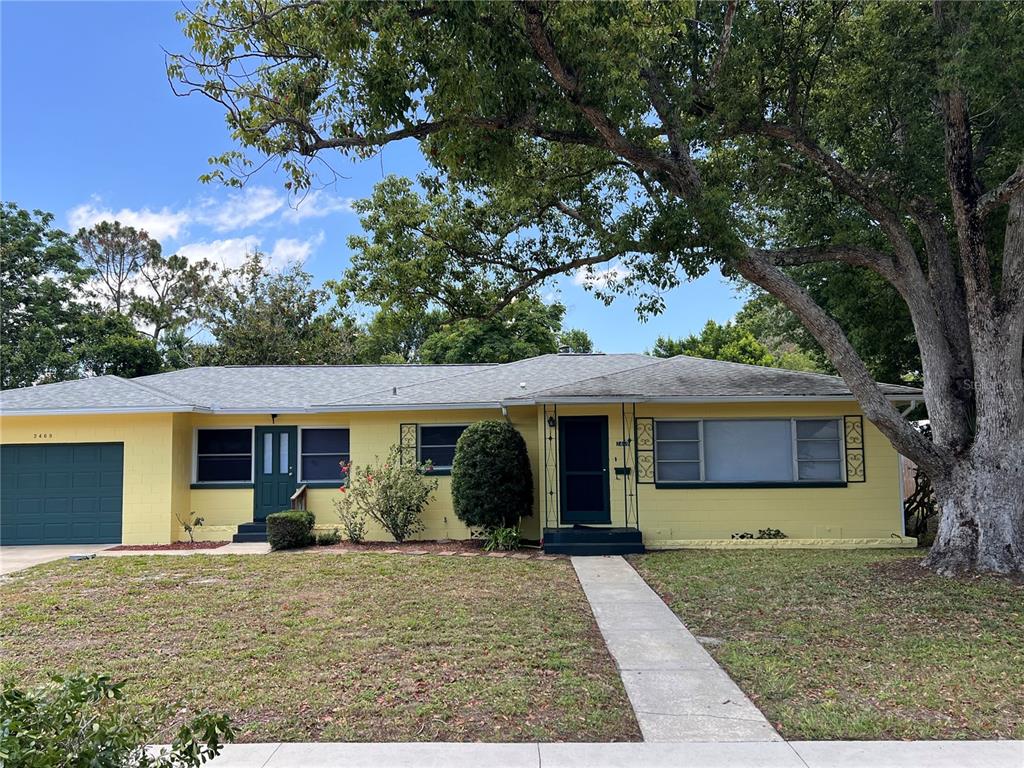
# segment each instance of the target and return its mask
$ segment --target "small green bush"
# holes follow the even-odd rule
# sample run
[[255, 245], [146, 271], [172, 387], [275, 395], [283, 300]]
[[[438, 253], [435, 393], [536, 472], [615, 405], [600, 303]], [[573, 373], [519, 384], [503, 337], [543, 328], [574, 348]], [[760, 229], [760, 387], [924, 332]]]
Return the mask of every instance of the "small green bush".
[[484, 534], [484, 543], [483, 547], [485, 551], [511, 551], [518, 550], [520, 546], [520, 533], [518, 528], [512, 527], [500, 527], [488, 530]]
[[316, 519], [312, 512], [305, 510], [292, 510], [269, 514], [266, 519], [268, 540], [272, 550], [280, 550], [304, 547], [314, 544], [313, 527]]
[[[393, 446], [384, 462], [377, 465], [354, 466], [350, 464], [343, 467], [347, 483], [339, 489], [340, 496], [335, 502], [339, 517], [352, 541], [357, 541], [351, 535], [356, 532], [360, 541], [364, 533], [361, 523], [368, 517], [379, 523], [399, 544], [424, 529], [421, 514], [437, 487], [438, 480], [424, 476], [431, 469], [429, 464], [402, 463], [400, 447]], [[355, 521], [356, 528], [350, 528], [348, 520]]]
[[339, 532], [338, 528], [334, 528], [332, 531], [320, 533], [316, 536], [316, 543], [320, 546], [331, 546], [339, 544], [342, 540], [341, 534]]
[[119, 768], [196, 768], [221, 753], [224, 743], [234, 740], [234, 733], [227, 715], [202, 714], [179, 726], [169, 746], [148, 755], [144, 746], [155, 741], [162, 724], [181, 715], [180, 705], [165, 704], [148, 709], [129, 708], [123, 700], [122, 683], [115, 683], [105, 676], [53, 677], [49, 683], [27, 690], [5, 686], [0, 697], [0, 764], [25, 768], [50, 768], [56, 766], [107, 766]]
[[[347, 496], [347, 484], [339, 489], [340, 497], [335, 499], [334, 505], [346, 537], [350, 543], [359, 544], [363, 542], [365, 537], [367, 515], [362, 506], [356, 502], [356, 498]], [[347, 473], [351, 469], [350, 465], [343, 465], [343, 472]]]
[[481, 528], [486, 532], [500, 528], [515, 528], [521, 517], [532, 515], [533, 491], [532, 475], [526, 444], [520, 433], [506, 421], [488, 420], [475, 423], [466, 428], [457, 442], [452, 470], [452, 493], [454, 510], [459, 519], [471, 527]]

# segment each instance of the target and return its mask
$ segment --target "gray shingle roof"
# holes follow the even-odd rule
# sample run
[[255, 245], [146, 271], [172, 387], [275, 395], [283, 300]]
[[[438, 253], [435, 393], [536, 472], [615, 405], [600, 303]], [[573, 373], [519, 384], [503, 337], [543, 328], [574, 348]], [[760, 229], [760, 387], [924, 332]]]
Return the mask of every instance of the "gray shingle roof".
[[322, 404], [328, 407], [381, 407], [400, 405], [443, 405], [485, 403], [494, 405], [510, 398], [521, 397], [557, 385], [567, 385], [581, 379], [613, 373], [648, 364], [653, 360], [649, 356], [633, 354], [549, 354], [404, 387], [379, 389], [372, 393], [362, 393]]
[[[659, 400], [818, 397], [851, 398], [850, 391], [838, 377], [685, 357], [663, 360], [635, 354], [597, 355], [546, 355], [502, 365], [271, 366], [196, 368], [130, 379], [107, 376], [0, 392], [0, 413], [54, 413], [139, 411], [196, 411], [273, 413], [445, 407], [545, 402], [555, 400]], [[921, 390], [897, 385], [882, 385], [886, 394], [921, 397]]]
[[69, 381], [10, 390], [0, 392], [0, 411], [37, 410], [41, 412], [114, 408], [118, 410], [190, 410], [190, 404], [169, 394], [117, 376], [103, 376], [94, 378]]
[[[647, 400], [692, 398], [697, 399], [823, 397], [850, 398], [852, 394], [841, 377], [683, 356], [654, 361], [650, 357], [647, 364], [608, 375], [603, 375], [541, 390], [532, 395], [531, 400], [574, 398], [607, 398]], [[900, 385], [882, 384], [883, 392], [893, 395], [921, 396], [921, 390]]]
[[406, 387], [431, 380], [461, 375], [494, 367], [487, 365], [356, 365], [352, 366], [237, 366], [194, 368], [142, 377], [133, 380], [186, 399], [202, 407], [217, 410], [275, 411], [307, 410], [314, 405], [378, 390], [382, 387]]

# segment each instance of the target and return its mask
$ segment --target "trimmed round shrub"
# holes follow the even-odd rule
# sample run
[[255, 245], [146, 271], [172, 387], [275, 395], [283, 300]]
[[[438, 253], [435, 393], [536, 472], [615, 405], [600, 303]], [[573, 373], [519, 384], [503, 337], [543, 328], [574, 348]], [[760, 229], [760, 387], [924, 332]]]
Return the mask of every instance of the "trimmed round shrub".
[[269, 514], [266, 519], [268, 541], [272, 550], [279, 550], [306, 547], [316, 542], [313, 533], [315, 515], [311, 511], [293, 510]]
[[504, 527], [516, 527], [520, 518], [532, 514], [533, 494], [533, 481], [526, 443], [518, 431], [505, 421], [490, 420], [475, 423], [466, 428], [457, 442], [451, 474], [454, 511], [460, 520], [470, 526], [491, 530]]

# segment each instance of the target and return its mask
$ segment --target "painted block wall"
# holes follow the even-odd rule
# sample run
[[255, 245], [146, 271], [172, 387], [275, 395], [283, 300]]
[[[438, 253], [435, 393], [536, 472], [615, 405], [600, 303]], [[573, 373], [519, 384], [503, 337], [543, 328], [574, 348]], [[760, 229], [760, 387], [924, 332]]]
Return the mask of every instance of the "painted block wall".
[[[605, 414], [609, 420], [610, 495], [613, 525], [625, 524], [626, 494], [635, 491], [640, 523], [647, 545], [677, 545], [704, 539], [728, 539], [732, 533], [779, 527], [793, 540], [862, 539], [885, 540], [902, 533], [898, 457], [886, 439], [865, 419], [866, 483], [851, 483], [846, 488], [668, 489], [647, 485], [631, 488], [634, 478], [615, 475], [613, 468], [634, 462], [615, 443], [632, 434], [631, 414], [625, 429], [619, 404], [558, 406], [559, 416]], [[191, 488], [194, 429], [203, 426], [270, 426], [270, 415], [215, 416], [195, 414], [131, 414], [28, 417], [15, 416], [0, 418], [0, 440], [5, 443], [124, 442], [125, 449], [123, 536], [124, 543], [162, 543], [187, 537], [176, 517], [196, 513], [206, 519], [196, 538], [228, 539], [237, 525], [253, 520], [252, 488]], [[357, 464], [385, 456], [390, 446], [398, 442], [401, 423], [458, 424], [502, 416], [498, 409], [477, 409], [279, 416], [276, 425], [349, 427], [353, 460]], [[657, 418], [838, 417], [859, 413], [854, 403], [747, 403], [739, 404], [636, 405], [636, 416]], [[535, 491], [534, 515], [522, 523], [524, 537], [538, 539], [545, 521], [544, 409], [522, 406], [509, 409], [509, 419], [524, 436], [530, 455]], [[470, 533], [452, 512], [449, 477], [439, 477], [439, 486], [425, 514], [422, 538], [466, 538]], [[309, 490], [308, 506], [316, 515], [319, 528], [339, 526], [333, 503], [339, 492], [335, 487]], [[389, 540], [389, 536], [372, 523], [368, 531], [370, 539]], [[547, 525], [557, 525], [557, 510], [552, 503]]]
[[[475, 409], [469, 410], [398, 411], [339, 414], [298, 415], [282, 414], [273, 423], [278, 426], [347, 427], [350, 431], [351, 460], [357, 465], [385, 458], [391, 446], [399, 444], [401, 424], [467, 424], [486, 419], [503, 419], [500, 409]], [[229, 538], [239, 524], [251, 521], [253, 516], [253, 490], [249, 488], [190, 488], [189, 510], [204, 517], [205, 525], [195, 536], [206, 540]], [[450, 476], [438, 476], [438, 489], [423, 515], [424, 529], [417, 539], [464, 539], [470, 536], [469, 530], [453, 513]], [[509, 409], [509, 419], [524, 436], [534, 471], [535, 497], [539, 497], [540, 478], [535, 469], [539, 466], [536, 409], [531, 406]], [[227, 416], [185, 415], [189, 419], [188, 432], [189, 483], [191, 479], [192, 431], [197, 428], [234, 426], [245, 427], [271, 425], [270, 416]], [[307, 492], [307, 508], [315, 514], [318, 528], [328, 529], [341, 526], [333, 502], [339, 495], [338, 487], [310, 488]], [[523, 521], [523, 535], [536, 540], [540, 535], [537, 514]], [[367, 532], [368, 540], [392, 540], [376, 522], [368, 521]], [[179, 539], [186, 536], [179, 526]]]
[[[692, 489], [668, 489], [639, 485], [641, 525], [650, 542], [704, 538], [729, 539], [732, 533], [752, 532], [769, 527], [778, 528], [794, 539], [888, 538], [902, 535], [902, 509], [898, 455], [883, 435], [865, 419], [865, 449], [866, 481], [837, 488]], [[859, 409], [849, 403], [818, 403], [766, 404], [743, 403], [672, 407], [647, 405], [638, 407], [638, 416], [726, 418], [749, 417], [840, 417], [859, 413]]]
[[184, 496], [181, 484], [175, 482], [174, 433], [174, 414], [151, 414], [50, 416], [4, 416], [0, 422], [0, 440], [5, 444], [40, 444], [118, 442], [124, 443], [124, 480], [122, 518], [122, 541], [129, 544], [166, 543], [172, 540], [172, 509]]

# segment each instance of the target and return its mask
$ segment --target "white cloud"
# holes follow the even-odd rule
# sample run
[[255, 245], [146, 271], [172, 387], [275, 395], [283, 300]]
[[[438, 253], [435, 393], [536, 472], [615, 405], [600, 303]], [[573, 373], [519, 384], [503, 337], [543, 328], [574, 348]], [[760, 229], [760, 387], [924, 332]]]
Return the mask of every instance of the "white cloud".
[[190, 215], [186, 210], [174, 211], [167, 207], [155, 211], [145, 207], [137, 210], [126, 208], [116, 211], [104, 206], [97, 197], [88, 203], [84, 203], [72, 209], [68, 214], [68, 220], [72, 229], [87, 228], [104, 221], [117, 221], [124, 225], [145, 231], [153, 238], [161, 242], [168, 239], [176, 239], [190, 222]]
[[[235, 268], [241, 265], [249, 254], [261, 248], [262, 240], [258, 236], [250, 235], [244, 237], [220, 239], [192, 243], [184, 245], [177, 250], [178, 254], [186, 257], [191, 261], [206, 259], [225, 269]], [[264, 261], [272, 271], [279, 271], [295, 263], [303, 263], [325, 238], [322, 231], [310, 239], [282, 238], [277, 239], [270, 251], [264, 254]]]
[[203, 201], [196, 218], [212, 227], [219, 232], [230, 231], [253, 225], [271, 216], [283, 207], [285, 203], [284, 196], [267, 187], [247, 187], [240, 192], [232, 192], [224, 202], [218, 201], [209, 198]]
[[573, 283], [580, 286], [600, 288], [606, 288], [609, 284], [623, 280], [630, 275], [631, 270], [620, 263], [616, 262], [603, 269], [596, 269], [592, 267], [582, 267], [576, 270], [573, 276]]
[[324, 240], [324, 234], [321, 230], [314, 238], [304, 240], [289, 238], [277, 239], [268, 257], [269, 266], [273, 269], [281, 269], [293, 263], [301, 263], [305, 261], [315, 248], [319, 246]]
[[291, 223], [297, 223], [310, 218], [318, 218], [339, 212], [352, 212], [352, 205], [354, 198], [331, 196], [326, 194], [321, 190], [313, 190], [303, 197], [298, 199], [282, 214], [282, 218]]
[[235, 268], [243, 263], [247, 255], [257, 249], [261, 242], [259, 238], [253, 235], [243, 237], [212, 240], [186, 244], [177, 249], [177, 254], [184, 256], [191, 261], [206, 259], [223, 268]]

